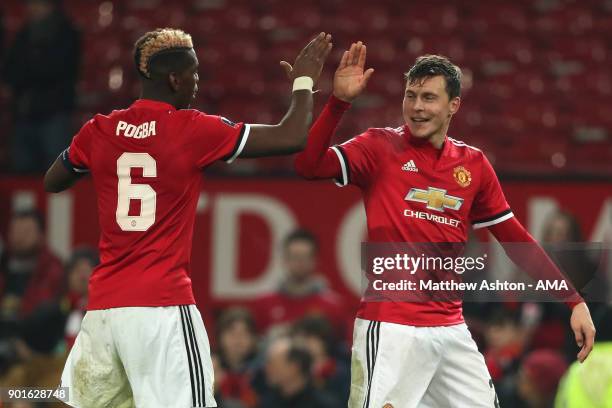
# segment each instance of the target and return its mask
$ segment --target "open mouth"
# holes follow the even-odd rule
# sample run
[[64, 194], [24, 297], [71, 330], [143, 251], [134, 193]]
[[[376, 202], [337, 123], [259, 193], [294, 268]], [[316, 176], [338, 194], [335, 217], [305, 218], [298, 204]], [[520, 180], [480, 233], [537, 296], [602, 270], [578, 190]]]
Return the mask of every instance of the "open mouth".
[[414, 117], [410, 119], [415, 123], [425, 123], [429, 121], [431, 119], [423, 118], [414, 118]]

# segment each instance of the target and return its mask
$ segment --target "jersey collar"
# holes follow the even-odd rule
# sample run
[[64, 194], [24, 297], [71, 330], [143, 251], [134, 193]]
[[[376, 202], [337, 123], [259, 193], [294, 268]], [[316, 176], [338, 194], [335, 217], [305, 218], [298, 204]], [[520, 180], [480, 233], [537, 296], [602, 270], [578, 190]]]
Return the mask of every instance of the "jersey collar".
[[438, 158], [444, 157], [450, 154], [451, 144], [446, 135], [441, 149], [437, 149], [426, 140], [419, 139], [412, 136], [409, 129], [407, 125], [403, 125], [404, 134], [408, 143], [415, 148], [420, 149], [431, 152], [436, 154]]
[[163, 102], [155, 100], [147, 99], [138, 99], [133, 103], [131, 107], [145, 108], [155, 110], [169, 110], [174, 111], [177, 109], [173, 105]]

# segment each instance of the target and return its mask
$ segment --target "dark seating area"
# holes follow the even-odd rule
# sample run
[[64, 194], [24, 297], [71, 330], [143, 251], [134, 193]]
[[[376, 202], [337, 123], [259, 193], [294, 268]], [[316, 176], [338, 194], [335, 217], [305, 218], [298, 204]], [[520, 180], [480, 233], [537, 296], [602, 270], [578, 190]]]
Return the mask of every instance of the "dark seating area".
[[[438, 53], [448, 56], [463, 69], [465, 79], [462, 106], [451, 125], [449, 135], [483, 149], [501, 174], [612, 174], [612, 69], [612, 2], [596, 0], [484, 1], [459, 2], [436, 0], [429, 2], [344, 0], [260, 1], [238, 0], [128, 0], [122, 1], [64, 0], [64, 7], [83, 32], [83, 56], [76, 122], [83, 123], [94, 114], [129, 105], [138, 95], [138, 84], [131, 54], [134, 41], [147, 30], [163, 26], [181, 27], [193, 36], [200, 61], [200, 90], [196, 107], [210, 113], [221, 114], [234, 120], [269, 123], [280, 119], [288, 103], [290, 85], [278, 63], [282, 58], [291, 61], [308, 38], [319, 30], [333, 33], [335, 48], [319, 86], [323, 93], [316, 100], [320, 108], [331, 91], [331, 78], [341, 51], [353, 41], [362, 40], [368, 45], [368, 65], [377, 69], [367, 90], [347, 115], [337, 135], [340, 142], [368, 127], [396, 126], [402, 123], [403, 72], [423, 53]], [[237, 166], [220, 166], [214, 171], [283, 175], [292, 173], [291, 158], [245, 161]], [[1, 3], [9, 42], [23, 20], [23, 1], [6, 0]], [[5, 131], [10, 121], [4, 108], [1, 121]], [[9, 133], [3, 133], [0, 142], [5, 153]], [[4, 92], [2, 106], [7, 106], [8, 93]]]

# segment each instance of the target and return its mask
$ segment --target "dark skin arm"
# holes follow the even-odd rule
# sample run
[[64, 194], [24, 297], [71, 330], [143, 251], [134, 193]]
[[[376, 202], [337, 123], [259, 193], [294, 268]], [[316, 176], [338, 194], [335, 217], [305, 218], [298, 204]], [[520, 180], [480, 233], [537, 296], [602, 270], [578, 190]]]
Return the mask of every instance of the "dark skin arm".
[[[290, 154], [303, 150], [305, 146], [309, 129], [312, 121], [313, 98], [310, 90], [300, 90], [293, 92], [290, 107], [281, 121], [275, 125], [252, 125], [246, 145], [240, 157], [245, 158]], [[280, 62], [292, 79], [303, 76], [311, 77], [316, 84], [324, 63], [332, 47], [330, 34], [321, 33], [300, 52], [293, 66], [284, 61]]]
[[44, 179], [44, 187], [47, 192], [57, 193], [65, 190], [71, 187], [77, 181], [82, 178], [84, 174], [80, 173], [74, 173], [68, 170], [64, 165], [60, 155], [46, 173]]

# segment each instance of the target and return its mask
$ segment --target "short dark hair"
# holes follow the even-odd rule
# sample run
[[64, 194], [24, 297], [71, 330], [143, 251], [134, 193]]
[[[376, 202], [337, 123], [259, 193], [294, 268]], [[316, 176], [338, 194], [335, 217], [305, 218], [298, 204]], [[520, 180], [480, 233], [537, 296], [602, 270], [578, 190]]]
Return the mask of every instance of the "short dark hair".
[[299, 369], [301, 373], [304, 377], [309, 378], [311, 374], [312, 364], [312, 357], [307, 349], [302, 345], [292, 342], [290, 347], [287, 353], [287, 361], [297, 364]]
[[520, 325], [521, 317], [521, 309], [517, 308], [512, 308], [505, 304], [501, 303], [497, 305], [492, 307], [488, 311], [488, 315], [487, 322], [489, 326], [504, 326], [510, 324], [514, 326]]
[[293, 325], [292, 330], [293, 334], [296, 335], [312, 336], [321, 340], [325, 346], [325, 350], [328, 354], [332, 354], [334, 352], [335, 338], [333, 329], [330, 322], [323, 316], [317, 315], [307, 315]]
[[65, 269], [69, 272], [76, 266], [76, 264], [82, 260], [88, 261], [93, 268], [99, 264], [99, 257], [97, 252], [94, 248], [84, 246], [75, 249], [72, 253], [68, 261], [67, 261]]
[[283, 247], [286, 249], [294, 242], [299, 241], [305, 241], [310, 243], [313, 247], [315, 253], [318, 252], [318, 248], [319, 246], [318, 241], [316, 237], [313, 233], [308, 230], [304, 229], [297, 229], [292, 232], [285, 238]]
[[37, 225], [39, 230], [44, 232], [45, 228], [45, 221], [43, 216], [41, 212], [36, 209], [32, 208], [17, 210], [13, 213], [12, 219], [26, 218], [30, 218], [34, 220]]
[[236, 306], [237, 307], [232, 307], [222, 312], [218, 319], [217, 324], [216, 330], [218, 338], [236, 322], [244, 322], [247, 328], [252, 335], [256, 336], [256, 327], [255, 322], [253, 316], [249, 310], [245, 308]]
[[461, 95], [461, 80], [462, 74], [460, 68], [452, 63], [447, 57], [439, 55], [425, 55], [417, 58], [414, 65], [404, 75], [409, 84], [412, 84], [430, 77], [439, 76], [443, 76], [446, 83], [446, 90], [450, 100]]

